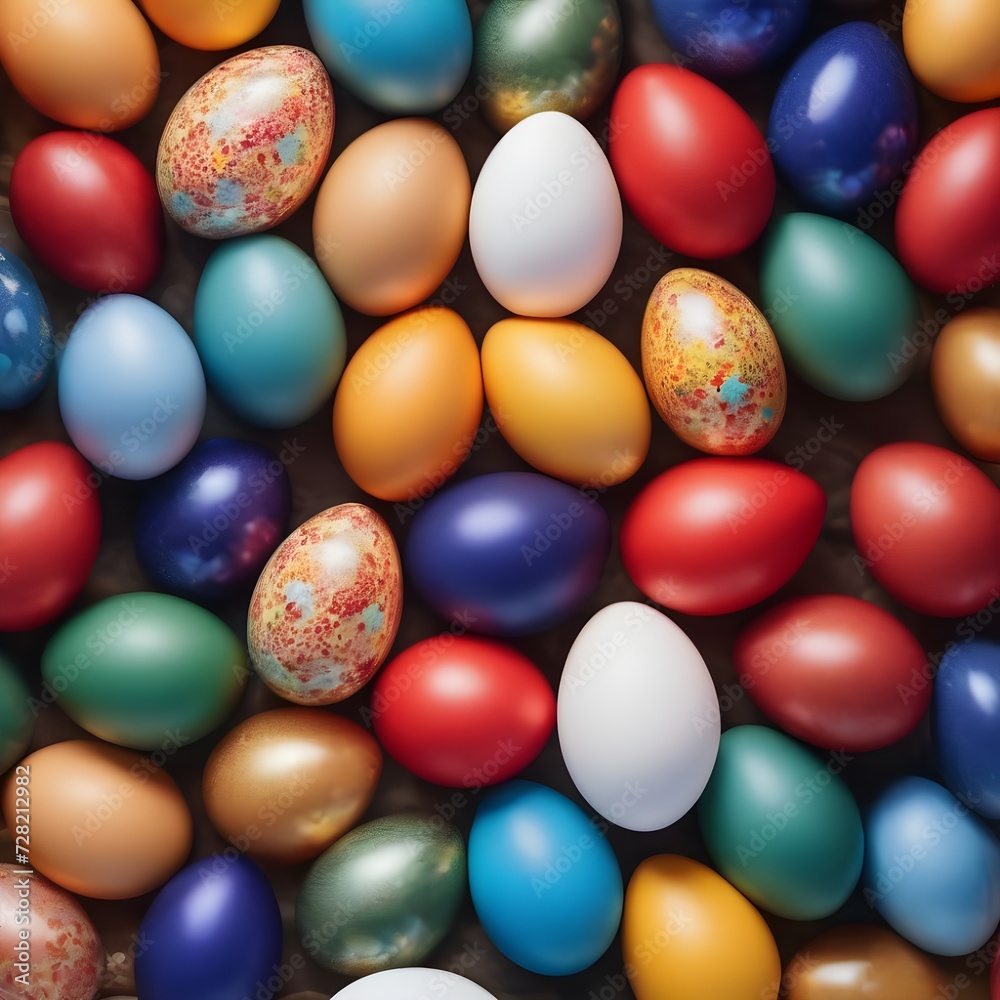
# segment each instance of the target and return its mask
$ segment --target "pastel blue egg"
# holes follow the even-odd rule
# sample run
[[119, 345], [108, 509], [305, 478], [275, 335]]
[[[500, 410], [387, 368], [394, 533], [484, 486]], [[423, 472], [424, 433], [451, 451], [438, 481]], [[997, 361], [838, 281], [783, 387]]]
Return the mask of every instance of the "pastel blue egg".
[[424, 114], [441, 108], [458, 95], [469, 72], [472, 56], [473, 33], [466, 0], [304, 0], [303, 9], [313, 47], [334, 79], [371, 106], [392, 115]]
[[848, 22], [825, 33], [801, 53], [780, 83], [769, 117], [768, 142], [775, 164], [803, 200], [834, 215], [845, 215], [871, 203], [877, 194], [889, 190], [914, 152], [917, 140], [917, 102], [914, 82], [903, 56], [879, 28], [867, 22]]
[[0, 409], [16, 409], [27, 404], [39, 394], [46, 384], [55, 352], [52, 324], [46, 303], [30, 270], [12, 253], [0, 247]]
[[935, 681], [932, 708], [932, 730], [940, 768], [947, 786], [964, 802], [989, 819], [1000, 819], [1000, 643], [978, 638], [965, 644], [951, 648], [941, 660]]
[[263, 427], [288, 428], [307, 420], [329, 399], [343, 370], [346, 358], [346, 333], [340, 306], [315, 261], [294, 244], [269, 233], [225, 241], [213, 252], [205, 266], [197, 290], [194, 309], [194, 338], [212, 389], [240, 418]]
[[403, 562], [418, 593], [444, 620], [459, 622], [472, 631], [496, 635], [530, 634], [555, 626], [580, 609], [596, 588], [610, 549], [610, 522], [607, 514], [593, 497], [560, 481], [537, 473], [501, 472], [474, 477], [444, 489], [416, 514], [405, 545]]
[[957, 956], [976, 951], [992, 937], [1000, 920], [1000, 843], [988, 827], [944, 787], [923, 777], [906, 777], [893, 784], [873, 803], [865, 827], [866, 854], [863, 878], [863, 896], [899, 934], [922, 949], [935, 954]]
[[189, 336], [171, 315], [149, 300], [130, 294], [115, 294], [102, 298], [86, 309], [74, 326], [61, 359], [58, 375], [58, 395], [62, 419], [76, 448], [89, 460], [109, 475], [138, 481], [159, 475], [176, 465], [192, 448], [202, 427], [206, 403], [206, 385], [201, 363]]
[[470, 889], [477, 916], [490, 939], [503, 954], [527, 970], [545, 975], [570, 975], [586, 969], [603, 955], [618, 931], [623, 909], [623, 885], [618, 861], [603, 834], [571, 800], [547, 786], [515, 779], [486, 794], [475, 816], [469, 837], [468, 860]]

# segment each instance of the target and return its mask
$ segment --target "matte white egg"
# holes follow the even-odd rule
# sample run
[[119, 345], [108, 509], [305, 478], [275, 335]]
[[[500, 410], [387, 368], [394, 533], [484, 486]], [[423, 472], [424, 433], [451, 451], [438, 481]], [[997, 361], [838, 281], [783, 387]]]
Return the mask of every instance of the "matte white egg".
[[408, 967], [382, 971], [357, 979], [346, 986], [335, 995], [334, 1000], [387, 1000], [390, 996], [394, 1000], [426, 1000], [430, 998], [445, 998], [449, 1000], [495, 1000], [492, 994], [470, 980], [453, 973], [431, 968]]

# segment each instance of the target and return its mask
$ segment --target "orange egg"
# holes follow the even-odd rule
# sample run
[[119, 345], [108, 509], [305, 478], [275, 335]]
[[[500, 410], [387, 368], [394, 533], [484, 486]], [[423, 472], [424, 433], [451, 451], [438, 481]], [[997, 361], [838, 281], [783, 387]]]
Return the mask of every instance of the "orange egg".
[[147, 15], [164, 33], [187, 47], [204, 50], [220, 50], [240, 45], [257, 35], [269, 24], [278, 9], [281, 0], [158, 0], [141, 0], [141, 4]]

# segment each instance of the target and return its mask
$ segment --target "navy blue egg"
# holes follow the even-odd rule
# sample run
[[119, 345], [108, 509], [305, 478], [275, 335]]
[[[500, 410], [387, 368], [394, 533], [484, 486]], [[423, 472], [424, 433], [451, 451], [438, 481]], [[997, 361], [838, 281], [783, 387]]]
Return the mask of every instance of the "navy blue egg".
[[291, 505], [291, 488], [285, 464], [296, 456], [284, 453], [281, 458], [257, 443], [218, 437], [198, 444], [177, 467], [151, 483], [135, 517], [134, 544], [140, 563], [147, 574], [162, 590], [196, 601], [220, 600], [254, 586], [267, 560], [286, 535]]
[[661, 31], [676, 51], [673, 62], [710, 76], [732, 76], [748, 73], [767, 65], [783, 55], [799, 36], [808, 18], [811, 0], [652, 0], [653, 13]]
[[160, 890], [143, 919], [138, 940], [144, 943], [134, 958], [137, 993], [145, 1000], [235, 1000], [242, 997], [258, 997], [267, 1000], [283, 982], [279, 974], [282, 952], [282, 921], [277, 899], [261, 868], [246, 858], [215, 855], [184, 868]]
[[478, 476], [446, 488], [416, 514], [404, 551], [404, 565], [417, 591], [439, 616], [481, 633], [496, 635], [531, 634], [559, 624], [580, 608], [596, 588], [610, 548], [610, 521], [604, 509], [588, 494], [547, 476], [521, 472], [503, 472]]
[[898, 182], [905, 164], [914, 153], [917, 137], [917, 103], [914, 83], [903, 56], [874, 24], [852, 21], [828, 31], [802, 52], [781, 82], [771, 110], [768, 128], [768, 142], [775, 164], [803, 200], [834, 215], [844, 215], [870, 205], [879, 193], [882, 201], [894, 198], [893, 182]]
[[977, 638], [969, 643], [951, 648], [941, 660], [935, 683], [932, 707], [932, 730], [939, 763], [945, 782], [956, 795], [988, 819], [1000, 819], [1000, 643]]
[[38, 395], [46, 383], [55, 353], [52, 324], [46, 303], [31, 272], [18, 258], [6, 250], [0, 249], [0, 410], [15, 409], [25, 405]]

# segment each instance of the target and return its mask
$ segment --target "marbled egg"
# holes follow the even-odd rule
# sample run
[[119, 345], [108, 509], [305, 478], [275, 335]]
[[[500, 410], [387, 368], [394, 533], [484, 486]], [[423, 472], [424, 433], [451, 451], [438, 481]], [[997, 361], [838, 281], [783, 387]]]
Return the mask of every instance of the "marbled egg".
[[376, 512], [361, 504], [348, 503], [325, 510], [301, 525], [278, 547], [262, 572], [251, 599], [247, 633], [251, 663], [268, 686], [283, 698], [302, 705], [327, 705], [347, 698], [367, 683], [385, 660], [394, 641], [402, 609], [401, 567], [396, 543], [387, 524]]
[[318, 181], [330, 151], [334, 124], [334, 102], [330, 81], [318, 57], [306, 49], [285, 45], [261, 47], [232, 57], [205, 74], [181, 98], [166, 123], [157, 154], [156, 177], [160, 196], [169, 214], [180, 227], [195, 235], [218, 239], [258, 232], [274, 227], [300, 207]]
[[787, 391], [785, 370], [777, 342], [767, 320], [748, 297], [730, 283], [712, 273], [694, 268], [678, 268], [665, 275], [657, 284], [648, 301], [644, 317], [641, 342], [643, 374], [647, 389], [660, 416], [685, 443], [711, 454], [734, 456], [752, 454], [766, 445], [777, 431], [785, 410]]
[[46, 383], [56, 351], [51, 320], [46, 303], [30, 270], [10, 252], [0, 247], [0, 410], [15, 409], [27, 404], [39, 394]]

